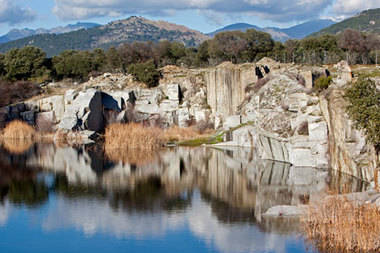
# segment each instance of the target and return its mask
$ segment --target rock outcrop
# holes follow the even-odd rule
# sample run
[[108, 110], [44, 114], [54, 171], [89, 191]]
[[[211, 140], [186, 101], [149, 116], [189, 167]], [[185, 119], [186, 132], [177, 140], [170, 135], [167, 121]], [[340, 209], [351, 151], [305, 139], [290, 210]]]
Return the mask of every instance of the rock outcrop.
[[352, 122], [349, 118], [345, 111], [346, 102], [343, 97], [344, 91], [340, 88], [331, 88], [325, 96], [321, 96], [321, 108], [325, 119], [328, 125], [329, 133], [329, 154], [331, 167], [335, 169], [357, 177], [367, 181], [373, 181], [375, 164], [372, 163], [376, 160], [376, 154], [373, 146], [368, 144], [362, 132], [355, 129]]
[[325, 168], [331, 168], [350, 174], [368, 181], [374, 181], [374, 167], [373, 163], [376, 159], [373, 149], [366, 142], [362, 133], [354, 129], [346, 114], [342, 88], [352, 77], [351, 68], [344, 62], [337, 64], [333, 70], [333, 83], [326, 94], [321, 96], [312, 90], [317, 77], [330, 75], [330, 71], [322, 67], [299, 66], [292, 64], [282, 64], [267, 58], [255, 63], [236, 65], [229, 63], [224, 63], [216, 67], [204, 69], [186, 69], [174, 66], [167, 66], [161, 69], [162, 75], [159, 86], [149, 89], [135, 82], [130, 76], [106, 74], [69, 90], [62, 94], [0, 108], [0, 125], [14, 119], [21, 119], [31, 124], [35, 124], [38, 129], [59, 129], [79, 131], [87, 130], [102, 132], [107, 124], [118, 122], [140, 122], [146, 125], [157, 125], [165, 128], [174, 125], [182, 127], [201, 123], [211, 124], [227, 133], [223, 145], [252, 147], [261, 158], [289, 163], [295, 166]]

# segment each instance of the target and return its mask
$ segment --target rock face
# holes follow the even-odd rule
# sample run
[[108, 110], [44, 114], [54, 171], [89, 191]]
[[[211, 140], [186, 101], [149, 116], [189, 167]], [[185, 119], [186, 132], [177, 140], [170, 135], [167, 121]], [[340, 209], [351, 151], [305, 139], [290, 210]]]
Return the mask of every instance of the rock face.
[[257, 79], [254, 70], [256, 66], [252, 64], [234, 65], [230, 63], [224, 63], [214, 68], [206, 71], [205, 76], [207, 87], [207, 101], [214, 113], [220, 114], [226, 116], [232, 115], [236, 113], [239, 105], [241, 104], [245, 96], [245, 88], [250, 84], [254, 83]]
[[329, 168], [345, 172], [371, 182], [374, 178], [372, 161], [376, 160], [374, 151], [359, 131], [354, 130], [345, 112], [342, 87], [352, 78], [351, 68], [344, 61], [335, 66], [334, 83], [322, 97], [312, 90], [315, 79], [323, 75], [330, 75], [329, 71], [321, 67], [298, 66], [293, 64], [281, 64], [266, 57], [255, 64], [234, 65], [230, 63], [224, 63], [216, 67], [204, 69], [186, 69], [174, 66], [167, 66], [161, 69], [162, 78], [158, 87], [148, 89], [134, 83], [130, 76], [106, 74], [81, 85], [75, 89], [71, 89], [62, 94], [9, 106], [0, 109], [0, 125], [4, 126], [10, 120], [21, 119], [31, 124], [36, 124], [39, 129], [48, 128], [59, 129], [80, 131], [87, 130], [102, 132], [107, 124], [118, 122], [138, 122], [148, 125], [167, 127], [174, 125], [185, 127], [196, 124], [213, 124], [215, 128], [226, 131], [224, 146], [251, 147], [261, 158], [289, 163], [295, 166], [306, 167]]
[[364, 135], [353, 127], [353, 125], [345, 111], [346, 102], [343, 97], [344, 91], [340, 88], [331, 88], [326, 96], [321, 96], [321, 106], [323, 113], [323, 115], [327, 122], [329, 131], [329, 150], [331, 165], [331, 167], [335, 169], [368, 181], [374, 181], [374, 164], [370, 161], [376, 161], [376, 156], [375, 151], [372, 146], [367, 144]]

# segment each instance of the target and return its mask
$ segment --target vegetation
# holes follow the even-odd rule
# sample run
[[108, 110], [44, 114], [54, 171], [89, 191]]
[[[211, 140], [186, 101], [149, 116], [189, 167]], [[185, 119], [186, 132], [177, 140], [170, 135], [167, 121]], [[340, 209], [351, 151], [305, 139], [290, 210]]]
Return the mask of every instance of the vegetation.
[[325, 77], [327, 76], [321, 76], [315, 81], [314, 88], [316, 91], [320, 92], [328, 88], [332, 81], [332, 77], [331, 76]]
[[304, 221], [304, 226], [307, 237], [316, 247], [321, 252], [353, 253], [360, 252], [379, 252], [380, 248], [380, 211], [375, 205], [371, 204], [359, 205], [353, 201], [348, 200], [343, 197], [332, 197], [327, 200], [317, 204], [310, 206], [306, 217]]
[[380, 91], [376, 87], [375, 82], [368, 78], [364, 78], [360, 77], [358, 81], [352, 84], [345, 91], [345, 97], [348, 102], [347, 110], [350, 116], [353, 120], [357, 128], [364, 131], [369, 142], [373, 143], [378, 153], [380, 150]]
[[194, 127], [182, 128], [175, 126], [168, 129], [162, 129], [158, 127], [146, 127], [141, 124], [135, 123], [123, 124], [117, 123], [107, 126], [105, 134], [105, 151], [107, 155], [111, 160], [120, 161], [136, 164], [143, 164], [154, 159], [156, 151], [167, 143], [179, 142], [196, 138], [206, 138], [204, 134]]
[[[237, 31], [219, 33], [213, 38], [202, 43], [196, 48], [186, 47], [183, 43], [166, 41], [152, 42], [140, 42], [126, 43], [113, 48], [112, 44], [107, 50], [98, 48], [91, 51], [66, 50], [51, 58], [47, 57], [45, 52], [38, 48], [29, 45], [20, 49], [12, 49], [0, 56], [0, 89], [4, 90], [4, 97], [0, 97], [0, 103], [3, 99], [5, 105], [29, 96], [24, 95], [36, 90], [32, 83], [40, 83], [53, 80], [57, 81], [65, 78], [69, 78], [80, 81], [84, 81], [91, 77], [107, 72], [120, 72], [132, 74], [136, 80], [146, 83], [150, 87], [157, 85], [160, 76], [159, 69], [167, 65], [175, 65], [187, 67], [205, 67], [217, 65], [225, 61], [231, 61], [237, 63], [257, 61], [266, 56], [271, 57], [278, 61], [285, 62], [293, 62], [303, 64], [333, 64], [343, 59], [348, 60], [350, 64], [362, 63], [367, 64], [379, 62], [380, 42], [378, 37], [348, 29], [338, 35], [325, 35], [318, 37], [312, 37], [299, 40], [290, 40], [284, 43], [273, 41], [269, 34], [251, 29], [245, 32]], [[17, 81], [29, 81], [19, 87], [5, 88], [10, 84]], [[25, 92], [11, 92], [12, 89], [25, 88]], [[322, 86], [327, 84], [329, 80], [320, 80]], [[92, 29], [82, 30], [92, 35]]]
[[1, 81], [0, 79], [0, 107], [3, 107], [12, 104], [24, 101], [26, 99], [37, 95], [41, 93], [43, 91], [42, 90], [38, 85], [31, 82], [25, 81], [18, 81], [14, 82], [6, 81]]
[[148, 87], [152, 87], [157, 86], [159, 81], [160, 75], [159, 71], [157, 70], [155, 65], [153, 61], [152, 60], [144, 63], [141, 63], [131, 64], [128, 69], [128, 72], [134, 76], [136, 80], [144, 83], [148, 85]]

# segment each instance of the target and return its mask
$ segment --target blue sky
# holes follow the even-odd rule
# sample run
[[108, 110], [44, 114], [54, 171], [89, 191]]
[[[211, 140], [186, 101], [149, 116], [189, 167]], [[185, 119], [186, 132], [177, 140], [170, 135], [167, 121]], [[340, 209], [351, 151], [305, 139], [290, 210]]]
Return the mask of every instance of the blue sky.
[[135, 15], [157, 20], [164, 20], [184, 25], [205, 32], [209, 32], [228, 24], [239, 22], [245, 22], [261, 26], [274, 26], [285, 27], [316, 18], [325, 17], [340, 19], [370, 8], [380, 8], [380, 0], [251, 0], [0, 0], [0, 34], [4, 34], [13, 28], [50, 28], [80, 21], [96, 22], [104, 24], [116, 19], [120, 19]]

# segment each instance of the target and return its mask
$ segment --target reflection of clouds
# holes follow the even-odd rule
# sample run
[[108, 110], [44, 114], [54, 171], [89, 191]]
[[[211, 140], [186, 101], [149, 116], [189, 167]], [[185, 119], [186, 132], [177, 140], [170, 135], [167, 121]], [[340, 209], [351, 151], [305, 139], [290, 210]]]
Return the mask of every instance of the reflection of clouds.
[[226, 252], [254, 252], [273, 251], [277, 253], [285, 252], [286, 238], [283, 236], [261, 232], [256, 226], [245, 224], [235, 224], [231, 225], [220, 223], [212, 213], [211, 207], [197, 198], [197, 201], [193, 201], [193, 205], [187, 213], [187, 218], [190, 229], [195, 235], [211, 243], [221, 251]]
[[11, 207], [10, 207], [8, 202], [6, 202], [2, 205], [0, 205], [0, 226], [4, 226], [7, 222], [10, 214], [10, 211]]
[[53, 230], [73, 227], [78, 230], [82, 231], [89, 236], [99, 233], [103, 233], [110, 234], [119, 238], [126, 237], [135, 237], [140, 238], [152, 236], [163, 236], [170, 231], [188, 228], [196, 236], [204, 240], [209, 244], [214, 246], [219, 250], [225, 252], [253, 252], [264, 251], [285, 252], [286, 237], [262, 232], [255, 226], [244, 224], [229, 225], [220, 223], [212, 213], [210, 205], [205, 202], [204, 203], [198, 195], [193, 198], [191, 207], [184, 212], [176, 213], [168, 213], [164, 211], [153, 213], [147, 213], [116, 211], [111, 208], [106, 200], [92, 199], [69, 200], [58, 196], [57, 204], [52, 206], [48, 211], [47, 217], [43, 222], [44, 229], [49, 230]]
[[62, 197], [58, 197], [57, 202], [48, 212], [47, 218], [43, 221], [43, 227], [47, 230], [51, 230], [60, 229], [66, 227], [74, 227], [78, 230], [82, 231], [89, 236], [99, 233], [105, 233], [113, 235], [117, 237], [125, 237], [132, 236], [136, 237], [164, 235], [166, 231], [178, 228], [184, 223], [184, 217], [180, 214], [171, 214], [163, 212], [155, 214], [133, 213], [129, 213], [122, 211], [114, 211], [105, 200], [93, 199], [88, 199], [70, 200]]

